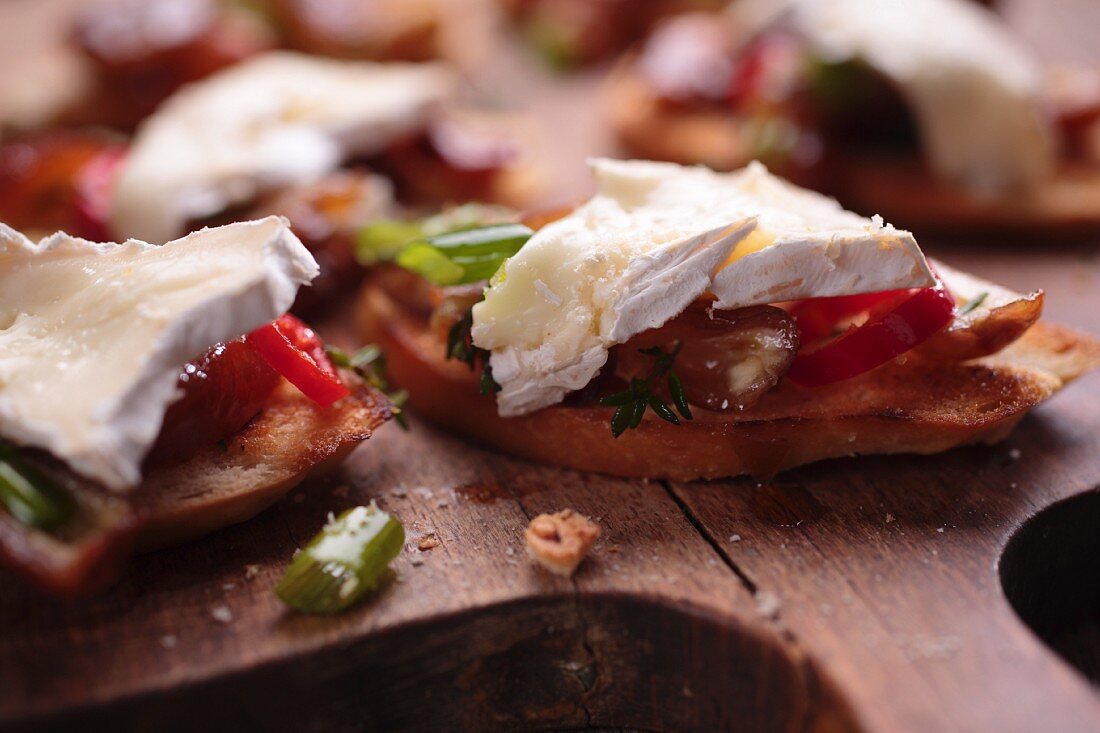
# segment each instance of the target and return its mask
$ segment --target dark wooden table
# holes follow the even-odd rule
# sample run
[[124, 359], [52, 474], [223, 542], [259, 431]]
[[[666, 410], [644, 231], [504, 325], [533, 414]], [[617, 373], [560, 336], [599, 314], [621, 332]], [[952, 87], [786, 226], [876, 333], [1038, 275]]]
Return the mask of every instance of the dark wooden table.
[[[1039, 630], [1081, 666], [1096, 665], [1100, 618], [1100, 373], [1076, 383], [1026, 420], [1006, 444], [927, 457], [884, 457], [828, 461], [761, 484], [746, 480], [683, 484], [619, 480], [534, 465], [478, 449], [416, 420], [409, 434], [389, 426], [353, 455], [341, 478], [308, 484], [258, 518], [186, 546], [141, 557], [126, 580], [99, 599], [76, 605], [53, 603], [5, 576], [0, 587], [0, 726], [14, 730], [75, 729], [152, 730], [228, 729], [470, 731], [620, 728], [666, 731], [1040, 731], [1082, 733], [1100, 731], [1100, 693], [1022, 621], [1006, 597], [1005, 587]], [[373, 499], [403, 519], [410, 537], [394, 582], [363, 607], [336, 618], [295, 617], [277, 602], [272, 588], [293, 553], [323, 524], [327, 513]], [[945, 260], [1019, 289], [1046, 287], [1049, 318], [1100, 332], [1100, 263], [1096, 246], [941, 244], [927, 247]], [[506, 52], [480, 80], [480, 93], [528, 105], [553, 124], [554, 183], [547, 200], [573, 198], [587, 186], [580, 160], [586, 152], [613, 151], [590, 98], [599, 81], [593, 74], [531, 86], [524, 57]], [[525, 558], [522, 533], [529, 517], [568, 506], [598, 520], [604, 534], [572, 581], [548, 576]], [[417, 549], [426, 536], [440, 542], [431, 550]]]

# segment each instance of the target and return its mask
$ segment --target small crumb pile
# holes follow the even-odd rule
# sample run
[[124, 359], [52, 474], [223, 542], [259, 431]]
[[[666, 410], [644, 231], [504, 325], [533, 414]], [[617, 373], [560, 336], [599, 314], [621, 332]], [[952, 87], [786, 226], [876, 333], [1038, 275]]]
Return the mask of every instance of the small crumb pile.
[[599, 526], [569, 508], [554, 514], [543, 514], [532, 519], [525, 532], [528, 554], [538, 563], [552, 573], [566, 577], [573, 574], [601, 533]]

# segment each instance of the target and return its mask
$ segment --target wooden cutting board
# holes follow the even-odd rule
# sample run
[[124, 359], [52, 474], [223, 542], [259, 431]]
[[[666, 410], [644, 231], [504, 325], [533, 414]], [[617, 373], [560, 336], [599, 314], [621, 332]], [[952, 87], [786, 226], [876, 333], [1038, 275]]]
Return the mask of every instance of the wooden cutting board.
[[[5, 575], [0, 581], [0, 726], [6, 729], [496, 731], [596, 728], [671, 731], [1050, 731], [1080, 733], [1100, 731], [1099, 692], [1021, 620], [1006, 596], [1003, 575], [1016, 603], [1063, 654], [1095, 672], [1100, 646], [1100, 377], [1092, 374], [1034, 413], [1004, 445], [930, 456], [832, 460], [759, 484], [746, 480], [683, 484], [621, 480], [540, 466], [490, 453], [436, 431], [416, 417], [408, 434], [389, 425], [353, 455], [340, 478], [308, 484], [254, 520], [182, 547], [138, 558], [125, 582], [91, 602], [66, 605], [41, 597]], [[272, 588], [294, 552], [322, 526], [328, 513], [374, 499], [404, 520], [410, 541], [395, 565], [397, 580], [360, 608], [335, 618], [297, 617], [279, 605]], [[1097, 246], [984, 248], [955, 245], [928, 248], [948, 262], [1022, 290], [1046, 287], [1049, 318], [1100, 333], [1100, 261]], [[482, 93], [526, 104], [554, 124], [549, 138], [555, 178], [549, 201], [584, 195], [584, 154], [612, 150], [592, 102], [598, 75], [532, 84], [530, 63], [505, 55], [481, 81]], [[531, 516], [567, 507], [597, 519], [604, 534], [573, 580], [550, 577], [526, 560], [521, 533]]]
[[[1096, 731], [1100, 725], [1100, 694], [1021, 622], [1005, 597], [997, 570], [1009, 573], [1024, 602], [1036, 604], [1047, 631], [1071, 642], [1067, 652], [1088, 658], [1088, 620], [1100, 621], [1100, 492], [1100, 378], [1085, 378], [1026, 420], [1007, 444], [926, 458], [892, 457], [830, 461], [767, 482], [725, 481], [684, 484], [619, 480], [527, 464], [475, 448], [415, 420], [410, 433], [386, 428], [354, 455], [340, 481], [308, 485], [254, 520], [189, 545], [139, 558], [127, 580], [99, 599], [80, 605], [56, 604], [6, 579], [0, 594], [0, 719], [16, 731], [50, 728], [141, 730], [237, 729], [469, 731], [623, 727], [665, 731]], [[281, 608], [272, 587], [293, 553], [321, 526], [327, 513], [374, 499], [403, 518], [410, 538], [395, 566], [399, 579], [362, 607], [336, 618], [298, 617]], [[598, 520], [605, 533], [573, 581], [554, 578], [532, 566], [523, 554], [522, 531], [531, 516], [569, 506]], [[1027, 542], [1012, 565], [1000, 564], [1005, 546], [1017, 532]], [[1029, 254], [1007, 271], [1031, 278]], [[1042, 509], [1068, 497], [1067, 509], [1047, 517]], [[1095, 286], [1100, 270], [1093, 262], [1081, 277]], [[416, 549], [424, 537], [440, 542], [431, 550]]]

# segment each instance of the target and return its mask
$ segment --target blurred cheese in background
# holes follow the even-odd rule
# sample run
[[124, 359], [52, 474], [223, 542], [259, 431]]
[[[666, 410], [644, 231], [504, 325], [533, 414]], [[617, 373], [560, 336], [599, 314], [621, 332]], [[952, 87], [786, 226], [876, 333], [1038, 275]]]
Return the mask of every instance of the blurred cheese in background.
[[[997, 16], [967, 0], [793, 0], [788, 6], [790, 26], [809, 42], [817, 56], [831, 64], [860, 58], [895, 83], [914, 113], [928, 162], [943, 178], [960, 181], [977, 190], [996, 191], [1030, 185], [1047, 177], [1052, 171], [1055, 151], [1050, 121], [1042, 108], [1044, 78], [1040, 64]], [[736, 14], [738, 8], [760, 4], [754, 1], [731, 5]]]
[[379, 153], [396, 138], [423, 130], [433, 109], [455, 92], [457, 80], [445, 67], [431, 64], [381, 64], [320, 59], [285, 51], [261, 55], [184, 89], [168, 101], [139, 129], [117, 183], [111, 210], [111, 226], [117, 235], [161, 243], [178, 235], [188, 221], [205, 218], [254, 199], [259, 193], [290, 184], [315, 182], [349, 158]]

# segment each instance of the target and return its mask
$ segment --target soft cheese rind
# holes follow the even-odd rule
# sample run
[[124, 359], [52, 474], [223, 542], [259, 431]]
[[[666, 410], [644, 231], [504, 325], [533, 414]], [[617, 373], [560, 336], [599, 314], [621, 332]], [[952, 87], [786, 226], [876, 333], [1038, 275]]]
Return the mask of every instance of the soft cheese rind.
[[643, 331], [664, 324], [709, 290], [724, 309], [805, 297], [927, 286], [934, 281], [911, 234], [844, 211], [835, 201], [779, 181], [758, 164], [729, 175], [662, 162], [598, 160], [592, 163], [599, 187], [596, 196], [566, 217], [539, 230], [505, 266], [473, 313], [473, 341], [491, 352], [493, 375], [502, 388], [497, 396], [500, 415], [520, 415], [561, 401], [566, 394], [587, 385], [606, 361], [608, 349]]
[[444, 67], [432, 64], [385, 64], [322, 59], [286, 52], [274, 52], [254, 58], [180, 90], [141, 126], [123, 166], [112, 202], [111, 225], [117, 234], [159, 243], [178, 236], [188, 220], [201, 219], [250, 200], [261, 192], [293, 183], [310, 183], [336, 168], [345, 158], [379, 152], [397, 137], [422, 129], [433, 107], [452, 93], [455, 79]]
[[37, 243], [0, 223], [0, 435], [19, 445], [45, 449], [79, 473], [114, 489], [126, 489], [140, 482], [140, 463], [158, 435], [167, 405], [175, 398], [180, 367], [216, 343], [235, 338], [278, 317], [290, 307], [300, 286], [309, 283], [319, 272], [315, 261], [282, 218], [272, 217], [205, 230], [158, 247], [134, 239], [121, 244], [97, 244], [58, 233]]

